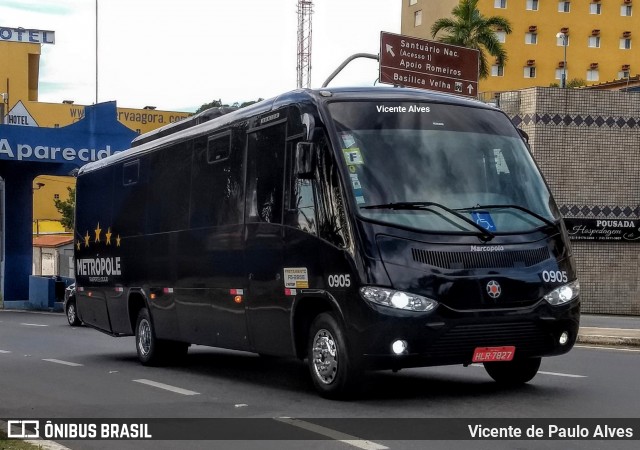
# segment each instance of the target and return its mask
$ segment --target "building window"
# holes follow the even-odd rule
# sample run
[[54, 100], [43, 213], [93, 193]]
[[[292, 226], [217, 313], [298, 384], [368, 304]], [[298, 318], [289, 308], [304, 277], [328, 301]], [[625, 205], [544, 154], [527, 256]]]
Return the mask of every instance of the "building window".
[[568, 78], [568, 70], [566, 73], [564, 68], [557, 68], [555, 71], [555, 79], [558, 80], [562, 80], [563, 74], [563, 72], [566, 76], [565, 80], [566, 79]]
[[568, 1], [562, 1], [558, 3], [558, 12], [570, 13], [570, 2]]
[[501, 43], [505, 43], [506, 41], [506, 32], [502, 31], [496, 31], [495, 33], [497, 40]]
[[422, 23], [422, 10], [419, 10], [414, 13], [414, 27], [417, 27], [421, 25]]
[[537, 33], [526, 33], [525, 36], [525, 44], [537, 44]]
[[600, 37], [598, 36], [590, 36], [588, 42], [588, 46], [591, 48], [600, 48]]
[[621, 71], [619, 72], [618, 73], [618, 79], [622, 79], [629, 78], [630, 76], [630, 71]]
[[621, 8], [621, 13], [620, 11], [621, 16], [628, 16], [628, 17], [632, 16], [632, 6], [630, 5], [622, 5]]
[[524, 78], [535, 78], [536, 76], [536, 70], [534, 66], [527, 66], [525, 67], [524, 68]]
[[55, 200], [59, 200], [60, 199], [60, 195], [58, 194], [54, 194], [54, 196], [53, 196]]
[[601, 13], [601, 3], [591, 3], [589, 7], [590, 9], [590, 14], [600, 15]]
[[409, 0], [409, 6], [415, 5], [417, 2], [417, 0]]
[[526, 10], [537, 11], [538, 9], [538, 0], [527, 0], [526, 3]]
[[492, 65], [491, 70], [491, 76], [497, 77], [501, 77], [504, 76], [504, 66], [500, 65]]
[[631, 49], [631, 38], [623, 38], [621, 39], [620, 40], [620, 49]]
[[588, 70], [586, 76], [586, 81], [598, 81], [599, 79], [599, 73], [598, 69], [590, 69], [592, 70]]
[[494, 0], [494, 7], [498, 9], [505, 9], [507, 6], [507, 0]]

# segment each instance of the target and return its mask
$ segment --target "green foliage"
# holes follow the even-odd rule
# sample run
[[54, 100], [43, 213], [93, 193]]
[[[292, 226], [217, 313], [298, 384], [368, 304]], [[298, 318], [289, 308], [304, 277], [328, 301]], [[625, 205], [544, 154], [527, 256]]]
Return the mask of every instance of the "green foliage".
[[54, 199], [54, 204], [59, 213], [62, 215], [61, 224], [68, 230], [72, 230], [74, 226], [74, 222], [75, 200], [76, 192], [75, 188], [67, 187], [68, 193], [69, 191], [69, 196], [67, 200]]
[[[586, 81], [583, 79], [577, 78], [573, 78], [566, 83], [566, 88], [576, 88], [586, 86]], [[550, 84], [549, 87], [561, 87], [559, 83], [555, 82]]]
[[212, 102], [204, 104], [197, 109], [195, 113], [196, 114], [211, 108], [218, 107], [229, 107], [242, 108], [261, 101], [265, 99], [259, 97], [258, 100], [242, 102], [243, 103], [236, 102], [230, 105], [228, 104], [224, 104], [219, 100], [213, 100]]
[[479, 50], [479, 78], [486, 78], [489, 74], [489, 64], [487, 60], [487, 54], [495, 58], [498, 65], [504, 66], [507, 60], [507, 54], [502, 44], [498, 40], [495, 33], [499, 28], [507, 34], [512, 33], [511, 24], [507, 19], [500, 16], [484, 17], [477, 8], [478, 0], [460, 0], [460, 2], [452, 11], [453, 18], [443, 18], [436, 20], [432, 27], [431, 31], [433, 39], [441, 31], [448, 34], [438, 37], [439, 42]]
[[586, 86], [586, 82], [584, 79], [574, 78], [567, 82], [567, 88], [575, 88], [579, 87]]

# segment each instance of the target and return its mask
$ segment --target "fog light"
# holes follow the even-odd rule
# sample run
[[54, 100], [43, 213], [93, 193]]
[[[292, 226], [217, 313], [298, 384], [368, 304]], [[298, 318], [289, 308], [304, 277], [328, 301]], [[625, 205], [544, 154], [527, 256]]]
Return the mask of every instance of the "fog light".
[[560, 345], [564, 345], [568, 342], [569, 338], [569, 336], [567, 332], [565, 330], [560, 336], [559, 341]]
[[400, 355], [406, 352], [408, 345], [406, 341], [402, 340], [397, 340], [393, 342], [392, 346], [392, 350], [396, 355]]

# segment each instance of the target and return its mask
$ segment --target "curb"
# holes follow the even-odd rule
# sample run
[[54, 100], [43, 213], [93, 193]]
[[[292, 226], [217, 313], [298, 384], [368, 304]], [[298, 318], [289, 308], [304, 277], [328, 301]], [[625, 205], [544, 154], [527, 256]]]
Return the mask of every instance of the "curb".
[[577, 343], [582, 344], [609, 346], [640, 347], [640, 337], [619, 336], [597, 335], [583, 335], [579, 334], [578, 336]]

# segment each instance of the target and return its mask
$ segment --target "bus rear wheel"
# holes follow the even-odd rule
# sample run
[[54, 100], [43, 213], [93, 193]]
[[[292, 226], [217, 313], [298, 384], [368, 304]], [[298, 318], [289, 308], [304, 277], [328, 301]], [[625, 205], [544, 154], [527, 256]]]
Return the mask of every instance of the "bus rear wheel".
[[332, 313], [322, 313], [315, 318], [310, 328], [307, 352], [308, 365], [314, 386], [322, 397], [335, 399], [351, 397], [355, 393], [354, 389], [362, 374], [361, 367], [348, 351], [343, 331]]
[[503, 385], [512, 386], [520, 385], [526, 383], [535, 377], [539, 369], [541, 362], [541, 357], [530, 358], [505, 362], [490, 362], [484, 363], [485, 370], [495, 381]]

